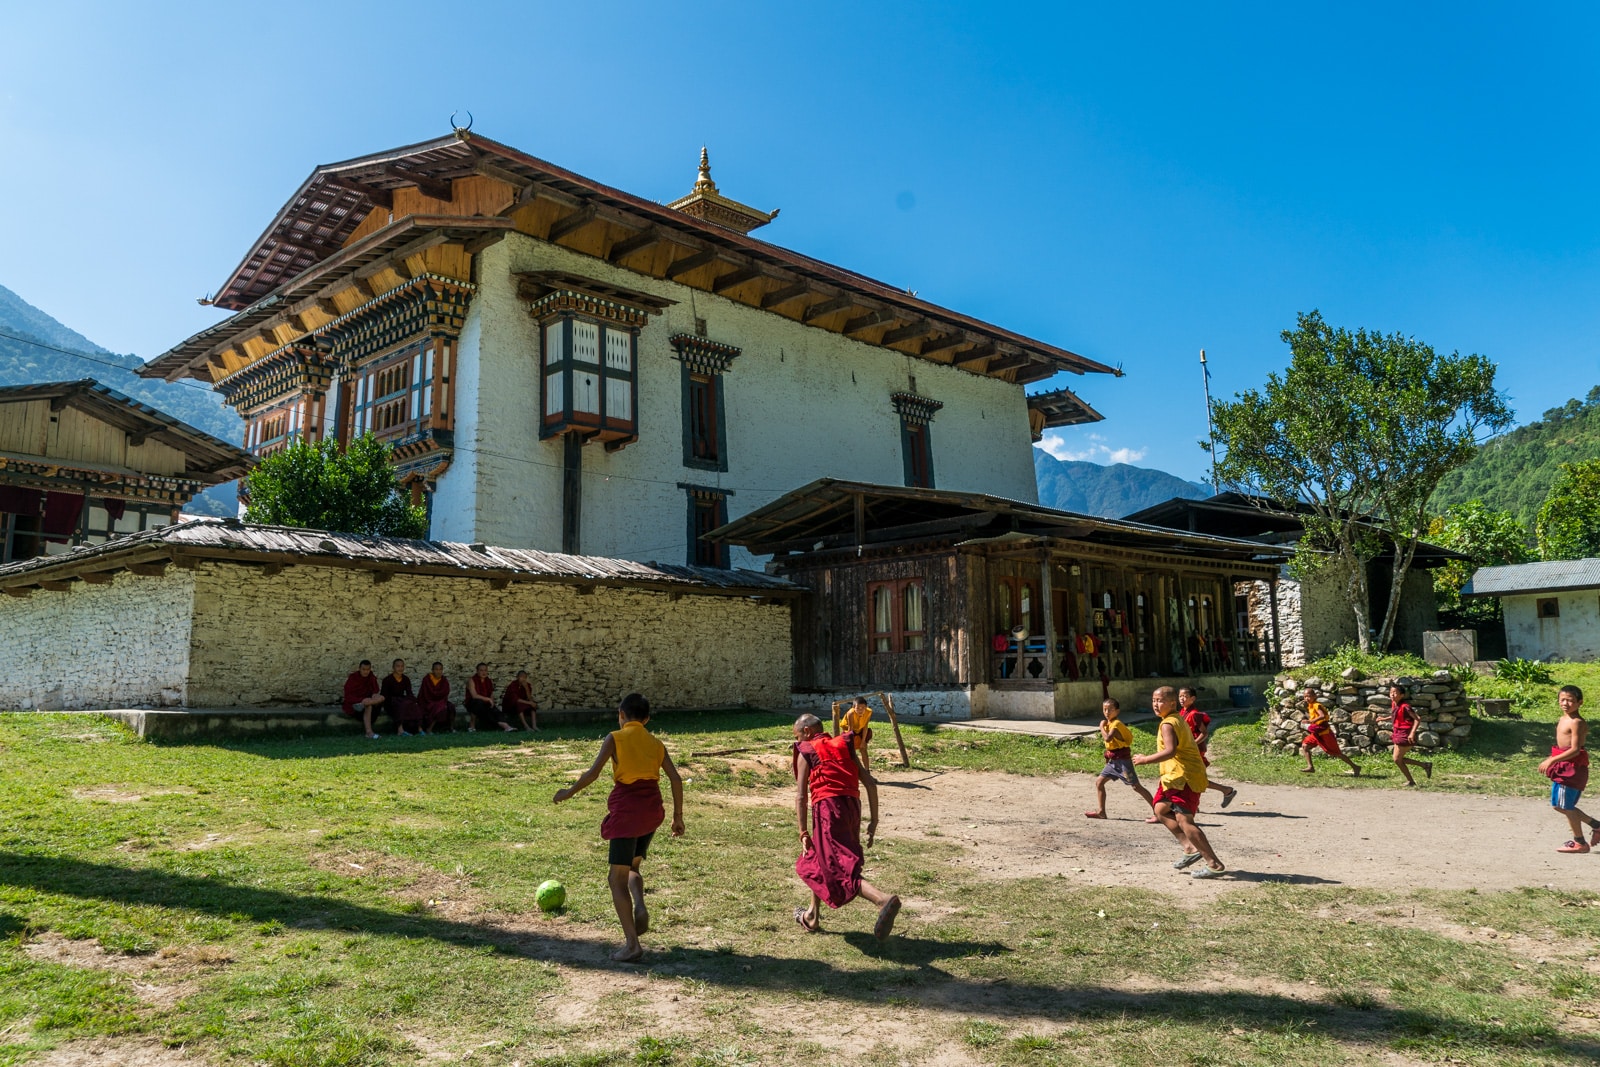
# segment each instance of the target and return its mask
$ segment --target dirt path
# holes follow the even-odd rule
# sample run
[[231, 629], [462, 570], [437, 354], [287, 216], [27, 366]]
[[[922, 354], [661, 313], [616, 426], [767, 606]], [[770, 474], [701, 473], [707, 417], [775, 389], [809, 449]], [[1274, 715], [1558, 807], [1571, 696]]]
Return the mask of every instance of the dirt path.
[[[1188, 883], [1213, 895], [1243, 881], [1388, 888], [1507, 889], [1532, 886], [1591, 890], [1600, 883], [1600, 854], [1562, 855], [1553, 850], [1567, 838], [1566, 823], [1540, 798], [1484, 797], [1426, 790], [1370, 790], [1244, 785], [1228, 810], [1220, 810], [1221, 793], [1208, 792], [1199, 822], [1232, 874], [1230, 878]], [[1108, 792], [1108, 820], [1088, 820], [1082, 813], [1094, 807], [1093, 776], [1075, 772], [1047, 778], [980, 772], [884, 777], [880, 835], [948, 841], [968, 849], [956, 862], [991, 876], [1004, 878], [1059, 874], [1094, 885], [1138, 885], [1153, 889], [1183, 876], [1169, 870], [1178, 848], [1165, 829], [1143, 823], [1148, 811], [1128, 787], [1114, 782]]]

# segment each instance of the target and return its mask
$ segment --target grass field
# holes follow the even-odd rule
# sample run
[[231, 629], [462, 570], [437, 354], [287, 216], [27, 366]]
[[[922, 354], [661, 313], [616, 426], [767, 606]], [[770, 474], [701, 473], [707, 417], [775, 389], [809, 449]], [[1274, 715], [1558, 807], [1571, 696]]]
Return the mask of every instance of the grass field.
[[[654, 921], [644, 968], [606, 963], [616, 938], [596, 831], [605, 798], [602, 785], [558, 809], [548, 799], [590, 759], [600, 731], [574, 728], [524, 736], [150, 745], [89, 716], [0, 716], [0, 826], [0, 1064], [32, 1062], [53, 1048], [180, 1049], [200, 1061], [294, 1067], [431, 1062], [520, 1065], [1053, 1064], [1575, 1064], [1600, 1058], [1600, 893], [1394, 891], [1245, 884], [1204, 910], [1158, 891], [1099, 890], [1059, 878], [988, 880], [950, 861], [960, 846], [931, 840], [882, 840], [869, 856], [872, 878], [912, 897], [897, 936], [877, 947], [864, 904], [828, 916], [831, 935], [808, 937], [788, 917], [805, 895], [792, 873], [794, 839], [785, 773], [759, 758], [785, 752], [787, 725], [770, 714], [670, 715], [656, 724], [688, 777], [688, 837], [658, 845], [647, 864]], [[1085, 746], [914, 727], [907, 736], [917, 765], [1045, 775], [1088, 766]], [[1512, 791], [1528, 781], [1522, 759], [1463, 751], [1442, 787]], [[1251, 756], [1248, 723], [1218, 732], [1232, 778], [1300, 781], [1289, 762]], [[569, 909], [547, 918], [531, 908], [533, 886], [552, 876], [570, 886]], [[1540, 744], [1531, 720], [1520, 747]]]

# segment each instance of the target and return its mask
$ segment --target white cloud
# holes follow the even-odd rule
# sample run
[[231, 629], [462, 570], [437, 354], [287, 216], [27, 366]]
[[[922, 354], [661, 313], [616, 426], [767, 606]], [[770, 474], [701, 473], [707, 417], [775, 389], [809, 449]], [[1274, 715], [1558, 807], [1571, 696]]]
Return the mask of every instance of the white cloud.
[[1087, 461], [1105, 464], [1124, 463], [1136, 463], [1144, 458], [1148, 450], [1123, 447], [1113, 448], [1108, 445], [1102, 435], [1095, 433], [1085, 435], [1086, 440], [1079, 442], [1079, 447], [1072, 447], [1060, 433], [1048, 430], [1036, 446], [1060, 461]]

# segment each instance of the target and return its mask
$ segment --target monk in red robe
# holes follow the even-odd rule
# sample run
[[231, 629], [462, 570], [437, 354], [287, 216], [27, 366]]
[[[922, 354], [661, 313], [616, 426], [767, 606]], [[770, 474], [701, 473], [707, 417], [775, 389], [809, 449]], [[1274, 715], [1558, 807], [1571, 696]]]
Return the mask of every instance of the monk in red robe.
[[391, 673], [383, 678], [380, 688], [387, 710], [396, 723], [398, 736], [412, 736], [412, 730], [418, 733], [424, 732], [421, 727], [421, 710], [415, 698], [412, 682], [404, 672], [404, 660], [396, 659], [393, 663]]
[[519, 671], [514, 681], [507, 686], [502, 697], [501, 709], [503, 721], [508, 723], [514, 715], [520, 722], [523, 730], [538, 730], [537, 718], [538, 702], [533, 699], [527, 671]]
[[865, 786], [870, 809], [867, 831], [867, 847], [874, 841], [879, 811], [876, 782], [861, 757], [850, 731], [844, 730], [836, 737], [827, 736], [818, 717], [808, 714], [795, 721], [792, 765], [797, 783], [796, 808], [802, 852], [795, 865], [796, 872], [813, 894], [809, 908], [795, 908], [794, 919], [809, 932], [820, 931], [820, 905], [824, 901], [835, 910], [860, 895], [880, 908], [873, 935], [881, 941], [888, 937], [901, 906], [900, 897], [883, 892], [861, 878], [864, 856], [861, 840], [860, 787]]
[[362, 717], [364, 733], [368, 739], [376, 739], [378, 735], [373, 730], [372, 722], [373, 710], [383, 705], [385, 698], [381, 695], [379, 679], [374, 675], [370, 660], [361, 660], [357, 671], [348, 676], [344, 685], [342, 704], [343, 713], [349, 717]]
[[465, 707], [469, 717], [469, 732], [481, 728], [486, 730], [496, 726], [509, 733], [513, 728], [502, 718], [493, 698], [495, 686], [488, 674], [488, 666], [484, 663], [478, 663], [472, 676], [468, 679]]
[[421, 709], [424, 732], [454, 732], [455, 705], [449, 701], [450, 683], [443, 674], [441, 662], [435, 661], [432, 665], [429, 674], [425, 675], [418, 687], [417, 700]]

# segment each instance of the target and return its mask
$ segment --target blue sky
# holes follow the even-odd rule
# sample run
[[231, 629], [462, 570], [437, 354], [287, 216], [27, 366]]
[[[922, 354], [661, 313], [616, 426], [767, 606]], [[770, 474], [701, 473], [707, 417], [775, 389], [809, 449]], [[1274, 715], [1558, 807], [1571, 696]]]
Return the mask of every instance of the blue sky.
[[784, 212], [763, 236], [1126, 370], [1127, 377], [1064, 378], [1107, 417], [1050, 442], [1059, 456], [1129, 460], [1197, 478], [1205, 472], [1198, 350], [1207, 349], [1219, 395], [1254, 386], [1287, 360], [1278, 333], [1311, 307], [1335, 324], [1402, 331], [1436, 346], [1492, 356], [1522, 421], [1600, 383], [1600, 85], [1600, 9], [1593, 5], [1357, 4], [1165, 5], [755, 4], [396, 4], [6, 5], [0, 55], [0, 282], [106, 347], [150, 357], [219, 317], [194, 299], [215, 289], [312, 166], [441, 134], [453, 109], [471, 109], [480, 132], [637, 194], [666, 201], [688, 190], [702, 142], [725, 194]]

